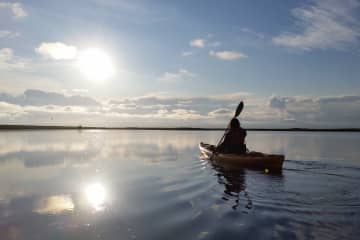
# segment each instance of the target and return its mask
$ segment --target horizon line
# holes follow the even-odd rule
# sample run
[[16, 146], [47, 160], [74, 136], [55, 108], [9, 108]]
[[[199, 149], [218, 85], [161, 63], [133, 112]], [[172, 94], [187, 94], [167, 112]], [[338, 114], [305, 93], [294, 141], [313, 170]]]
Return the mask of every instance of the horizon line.
[[[189, 127], [136, 127], [132, 126], [126, 127], [117, 127], [95, 126], [84, 126], [80, 125], [76, 126], [49, 125], [34, 125], [12, 124], [0, 124], [0, 130], [98, 130], [157, 130], [180, 131], [223, 131], [227, 128], [211, 128]], [[247, 131], [295, 131], [302, 132], [300, 131], [321, 132], [360, 132], [360, 128], [304, 128], [295, 127], [291, 128], [246, 128]]]

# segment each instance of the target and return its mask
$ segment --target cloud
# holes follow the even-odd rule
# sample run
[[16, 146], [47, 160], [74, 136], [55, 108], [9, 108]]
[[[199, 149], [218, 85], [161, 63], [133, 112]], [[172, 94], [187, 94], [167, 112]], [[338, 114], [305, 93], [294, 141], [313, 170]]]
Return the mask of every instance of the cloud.
[[204, 116], [197, 112], [197, 111], [185, 109], [174, 109], [169, 112], [164, 112], [164, 110], [159, 112], [157, 112], [161, 115], [162, 112], [164, 114], [162, 114], [165, 118], [169, 119], [173, 119], [190, 120], [190, 119], [195, 120], [205, 118], [207, 117], [205, 116]]
[[190, 42], [190, 46], [200, 48], [204, 48], [206, 43], [206, 40], [204, 39], [195, 39], [191, 41]]
[[28, 14], [25, 10], [22, 3], [14, 3], [4, 2], [0, 2], [0, 8], [3, 8], [10, 9], [13, 16], [13, 17], [18, 19], [23, 18], [27, 16], [28, 16]]
[[181, 56], [185, 57], [193, 55], [194, 54], [190, 51], [185, 51], [181, 53]]
[[21, 34], [18, 32], [14, 32], [6, 30], [0, 30], [0, 38], [12, 38], [19, 37]]
[[269, 106], [272, 108], [283, 110], [286, 109], [286, 105], [294, 101], [294, 99], [289, 97], [284, 97], [272, 96], [269, 101]]
[[63, 43], [59, 42], [43, 42], [45, 43], [41, 43], [39, 47], [35, 49], [36, 52], [41, 55], [47, 58], [50, 58], [56, 60], [71, 60], [76, 58], [77, 54], [77, 49], [75, 46], [67, 45]]
[[20, 117], [26, 115], [30, 115], [28, 116], [39, 114], [37, 113], [52, 114], [63, 114], [67, 115], [74, 114], [80, 114], [87, 113], [88, 111], [85, 107], [81, 106], [68, 106], [50, 105], [52, 104], [44, 105], [20, 105], [3, 102], [0, 101], [0, 118], [5, 118], [12, 119]]
[[232, 110], [225, 108], [219, 108], [221, 109], [217, 109], [208, 113], [209, 116], [225, 116], [229, 117], [233, 116], [234, 112], [234, 110]]
[[360, 96], [337, 96], [333, 97], [321, 97], [317, 99], [317, 102], [322, 103], [343, 103], [343, 104], [355, 102], [360, 102]]
[[250, 35], [257, 37], [255, 38], [264, 39], [265, 37], [266, 36], [262, 33], [260, 33], [248, 28], [241, 28], [241, 30], [240, 28], [241, 32], [246, 33]]
[[[200, 38], [196, 39], [195, 39], [189, 42], [190, 46], [199, 48], [212, 47], [217, 47], [221, 45], [221, 42], [217, 41], [212, 42], [208, 42], [208, 40], [207, 39]], [[207, 38], [212, 38], [212, 35], [208, 35]]]
[[247, 55], [240, 52], [234, 51], [217, 51], [219, 52], [213, 51], [209, 51], [209, 55], [217, 58], [223, 60], [230, 61], [248, 57]]
[[13, 69], [17, 69], [26, 68], [30, 61], [27, 59], [22, 58], [15, 56], [13, 50], [10, 48], [4, 48], [0, 49], [0, 69], [8, 69], [6, 70]]
[[[91, 98], [76, 95], [68, 96], [59, 93], [51, 92], [47, 92], [39, 90], [26, 90], [23, 94], [15, 96], [4, 93], [0, 93], [0, 122], [3, 123], [34, 124], [45, 124], [68, 125], [77, 125], [82, 122], [89, 122], [96, 118], [99, 122], [99, 118], [105, 118], [106, 115], [106, 109], [104, 105]], [[101, 121], [105, 123], [105, 119]]]
[[58, 93], [35, 90], [27, 90], [23, 94], [15, 96], [4, 93], [0, 93], [0, 101], [3, 105], [0, 109], [0, 123], [37, 124], [47, 124], [76, 125], [80, 124], [85, 125], [112, 126], [208, 126], [207, 120], [222, 116], [209, 115], [208, 113], [221, 108], [233, 108], [234, 101], [232, 97], [239, 96], [239, 94], [221, 95], [210, 97], [173, 97], [163, 94], [159, 95], [155, 94], [129, 98], [121, 98], [117, 100], [105, 101], [100, 101], [75, 95], [66, 95]]
[[3, 118], [12, 119], [10, 118], [18, 117], [24, 114], [26, 114], [25, 113], [20, 106], [12, 104], [5, 102], [0, 101], [0, 119]]
[[96, 100], [92, 98], [75, 95], [66, 95], [58, 93], [35, 90], [27, 90], [23, 94], [15, 96], [0, 92], [0, 123], [37, 124], [48, 124], [96, 126], [137, 126], [141, 127], [160, 126], [166, 127], [175, 126], [210, 127], [224, 127], [233, 114], [237, 104], [240, 100], [244, 100], [245, 106], [240, 118], [245, 127], [360, 127], [360, 95], [309, 97], [297, 96], [293, 97], [283, 96], [259, 97], [248, 93], [233, 93], [203, 97], [198, 96], [188, 97], [175, 97], [163, 94], [159, 95], [155, 94], [105, 101]]
[[29, 89], [22, 94], [17, 96], [13, 96], [8, 94], [0, 94], [0, 101], [4, 101], [9, 103], [18, 105], [23, 106], [45, 106], [49, 105], [66, 106], [99, 106], [100, 104], [95, 100], [91, 98], [76, 95], [70, 96], [66, 96], [60, 93], [52, 92], [47, 92], [39, 90], [35, 90]]
[[195, 74], [185, 69], [180, 69], [176, 72], [165, 72], [162, 76], [158, 78], [159, 81], [172, 82], [178, 81], [181, 80], [189, 79], [195, 77]]
[[84, 94], [89, 92], [89, 90], [88, 89], [84, 89], [80, 88], [82, 89], [78, 88], [80, 89], [64, 89], [61, 91], [65, 94]]
[[236, 102], [241, 100], [250, 98], [252, 95], [252, 93], [246, 92], [235, 92], [233, 93], [229, 93], [220, 95], [216, 95], [212, 97], [214, 99], [224, 101], [234, 101]]
[[278, 97], [273, 97], [270, 99], [269, 106], [276, 109], [285, 109], [286, 107], [286, 102], [282, 99]]
[[342, 96], [320, 97], [313, 98], [309, 97], [272, 97], [270, 101], [270, 107], [282, 112], [282, 117], [294, 120], [300, 124], [323, 126], [327, 127], [331, 126], [354, 127], [358, 126], [358, 122], [360, 121], [360, 96], [356, 95]]
[[358, 22], [355, 18], [355, 10], [360, 4], [357, 0], [344, 0], [340, 1], [334, 0], [316, 0], [314, 4], [292, 9], [292, 15], [297, 19], [297, 25], [302, 28], [302, 32], [298, 33], [293, 33], [285, 32], [273, 38], [273, 44], [306, 51], [314, 49], [340, 49], [356, 43], [360, 35], [360, 30]]
[[13, 53], [12, 49], [8, 48], [2, 48], [4, 49], [0, 49], [0, 61], [3, 62], [10, 61], [13, 57], [14, 56]]

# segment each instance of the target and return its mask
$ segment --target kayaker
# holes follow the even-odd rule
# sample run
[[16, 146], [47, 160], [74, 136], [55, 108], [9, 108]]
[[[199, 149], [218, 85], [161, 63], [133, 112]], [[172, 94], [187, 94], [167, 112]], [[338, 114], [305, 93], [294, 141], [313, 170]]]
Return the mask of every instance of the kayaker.
[[247, 150], [245, 142], [245, 138], [247, 134], [246, 130], [242, 128], [241, 128], [239, 120], [237, 118], [233, 118], [230, 122], [228, 127], [228, 131], [225, 136], [224, 140], [219, 146], [216, 151], [218, 152], [227, 153], [231, 153], [242, 154], [246, 153]]

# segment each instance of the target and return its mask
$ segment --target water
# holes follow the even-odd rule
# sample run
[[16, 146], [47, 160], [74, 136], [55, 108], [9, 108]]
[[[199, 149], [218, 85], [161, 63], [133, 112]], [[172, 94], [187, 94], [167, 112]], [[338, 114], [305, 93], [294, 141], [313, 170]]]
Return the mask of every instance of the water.
[[263, 152], [286, 154], [282, 175], [216, 165], [199, 158], [198, 142], [203, 141], [215, 144], [222, 132], [160, 131], [82, 131], [66, 130], [62, 131], [0, 131], [0, 239], [211, 239], [322, 239], [357, 239], [360, 233], [360, 160], [360, 133], [297, 133], [275, 132], [249, 132], [247, 143], [249, 148]]

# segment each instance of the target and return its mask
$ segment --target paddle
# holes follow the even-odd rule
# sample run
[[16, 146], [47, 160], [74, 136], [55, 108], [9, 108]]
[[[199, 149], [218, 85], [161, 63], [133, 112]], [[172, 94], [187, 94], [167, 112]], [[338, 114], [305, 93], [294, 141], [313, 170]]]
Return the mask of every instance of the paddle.
[[[239, 116], [242, 111], [244, 107], [244, 104], [242, 100], [237, 107], [233, 118], [235, 118]], [[228, 131], [228, 128], [227, 128], [224, 133], [223, 135], [216, 146], [215, 151], [214, 151], [212, 156], [210, 157], [212, 158], [216, 152], [216, 150], [226, 135]]]

